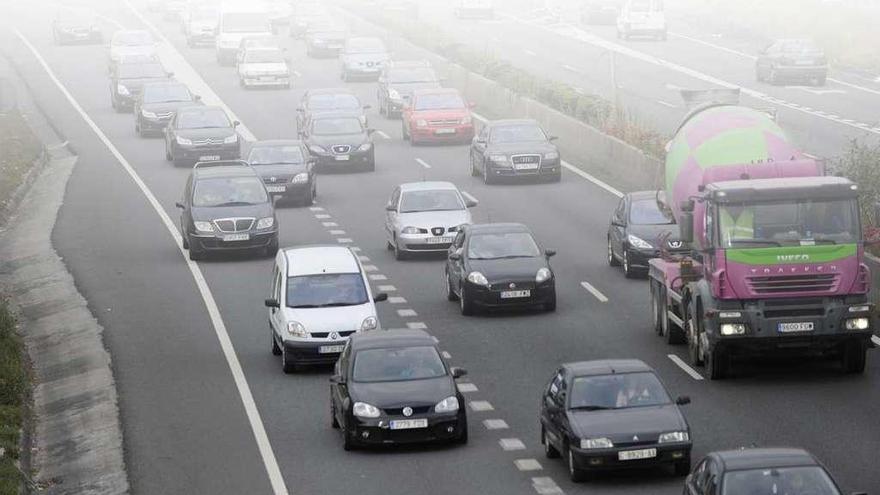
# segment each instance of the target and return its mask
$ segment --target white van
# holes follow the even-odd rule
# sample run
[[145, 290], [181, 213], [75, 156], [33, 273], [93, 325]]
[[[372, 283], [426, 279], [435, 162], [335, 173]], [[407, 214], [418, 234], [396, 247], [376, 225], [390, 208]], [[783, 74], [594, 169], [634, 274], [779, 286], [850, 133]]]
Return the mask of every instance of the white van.
[[633, 36], [641, 36], [652, 37], [662, 40], [667, 39], [667, 25], [664, 8], [663, 0], [628, 0], [624, 5], [617, 19], [617, 34], [618, 38], [628, 39]]
[[268, 309], [272, 354], [282, 356], [282, 368], [285, 373], [293, 373], [298, 365], [330, 364], [335, 363], [351, 334], [381, 329], [374, 303], [387, 300], [387, 294], [380, 293], [373, 296], [367, 277], [357, 256], [350, 248], [333, 245], [317, 245], [282, 249], [276, 256], [273, 272], [270, 298], [264, 302]]
[[272, 36], [270, 17], [270, 12], [256, 7], [228, 6], [221, 9], [218, 19], [216, 38], [215, 37], [216, 56], [218, 63], [222, 65], [232, 65], [234, 61], [242, 39], [246, 37], [250, 38], [264, 36], [268, 37]]

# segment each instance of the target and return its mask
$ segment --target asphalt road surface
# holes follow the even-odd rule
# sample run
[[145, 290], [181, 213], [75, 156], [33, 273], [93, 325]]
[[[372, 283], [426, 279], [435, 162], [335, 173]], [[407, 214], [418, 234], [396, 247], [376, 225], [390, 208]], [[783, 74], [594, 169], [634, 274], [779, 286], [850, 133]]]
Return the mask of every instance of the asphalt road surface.
[[[872, 354], [865, 375], [845, 376], [832, 364], [810, 362], [760, 363], [739, 370], [737, 378], [714, 383], [677, 364], [669, 355], [687, 361], [685, 348], [665, 346], [651, 331], [646, 282], [626, 279], [605, 261], [605, 231], [617, 197], [566, 171], [560, 184], [515, 184], [486, 186], [468, 173], [466, 146], [412, 147], [400, 137], [400, 122], [377, 115], [374, 83], [349, 83], [365, 102], [373, 103], [369, 124], [376, 129], [376, 173], [320, 175], [316, 207], [279, 209], [282, 245], [337, 242], [358, 247], [378, 290], [391, 291], [396, 301], [378, 306], [384, 328], [427, 327], [456, 365], [468, 368], [470, 443], [463, 447], [426, 447], [344, 452], [338, 432], [330, 428], [327, 368], [285, 376], [278, 358], [271, 355], [264, 306], [271, 266], [270, 260], [235, 257], [188, 264], [160, 212], [176, 223], [175, 201], [180, 200], [188, 170], [174, 168], [164, 160], [162, 140], [137, 138], [131, 114], [119, 114], [110, 109], [105, 46], [58, 47], [52, 44], [48, 4], [41, 0], [11, 7], [1, 41], [12, 49], [37, 98], [80, 155], [52, 238], [105, 331], [118, 385], [130, 480], [134, 493], [242, 493], [479, 494], [584, 493], [651, 495], [680, 493], [683, 480], [661, 470], [630, 472], [579, 485], [571, 484], [561, 461], [544, 459], [539, 442], [538, 408], [541, 390], [557, 363], [575, 360], [634, 357], [653, 365], [673, 395], [689, 395], [694, 401], [685, 411], [693, 430], [695, 460], [708, 451], [752, 445], [790, 445], [808, 448], [829, 466], [846, 492], [880, 487], [875, 455], [880, 441], [875, 415], [880, 405], [880, 367]], [[532, 227], [543, 246], [559, 250], [552, 263], [557, 275], [557, 313], [515, 313], [465, 318], [443, 295], [441, 258], [397, 262], [385, 248], [382, 226], [385, 202], [395, 184], [426, 179], [451, 180], [480, 201], [474, 221], [520, 221]], [[100, 14], [105, 29], [157, 27], [172, 45], [162, 49], [165, 64], [208, 101], [222, 101], [257, 139], [293, 137], [295, 108], [304, 89], [342, 85], [335, 60], [308, 60], [301, 43], [280, 36], [300, 76], [291, 90], [244, 91], [230, 68], [217, 66], [212, 49], [186, 49], [179, 27], [147, 12], [142, 2], [77, 3]], [[804, 114], [794, 122], [798, 130], [829, 139], [814, 145], [833, 150], [844, 133], [840, 125]], [[860, 118], [867, 103], [779, 87], [778, 91], [829, 102]], [[523, 459], [536, 459], [541, 469], [521, 471]], [[483, 421], [503, 420], [504, 429], [489, 429]], [[572, 47], [571, 63], [589, 63]], [[655, 68], [638, 68], [658, 79], [665, 80]], [[675, 56], [702, 50], [682, 46]], [[877, 95], [858, 95], [876, 106]], [[505, 22], [495, 22], [491, 29], [511, 28]], [[415, 316], [399, 316], [402, 309], [414, 310]], [[701, 64], [697, 53], [686, 63]]]

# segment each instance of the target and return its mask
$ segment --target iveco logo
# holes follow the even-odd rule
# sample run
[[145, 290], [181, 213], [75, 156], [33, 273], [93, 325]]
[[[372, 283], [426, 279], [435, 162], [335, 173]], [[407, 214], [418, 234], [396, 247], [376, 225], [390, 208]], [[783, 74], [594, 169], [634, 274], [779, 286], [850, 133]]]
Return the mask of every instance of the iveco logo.
[[413, 413], [413, 411], [411, 407], [404, 407], [402, 411], [403, 415], [407, 417], [411, 416]]
[[329, 336], [331, 340], [337, 340], [339, 337], [338, 333], [336, 332], [331, 332]]
[[777, 261], [782, 262], [806, 262], [810, 261], [810, 256], [807, 254], [794, 254], [790, 255], [777, 255]]
[[682, 247], [684, 242], [680, 241], [668, 241], [668, 244], [670, 248], [674, 249], [678, 249]]

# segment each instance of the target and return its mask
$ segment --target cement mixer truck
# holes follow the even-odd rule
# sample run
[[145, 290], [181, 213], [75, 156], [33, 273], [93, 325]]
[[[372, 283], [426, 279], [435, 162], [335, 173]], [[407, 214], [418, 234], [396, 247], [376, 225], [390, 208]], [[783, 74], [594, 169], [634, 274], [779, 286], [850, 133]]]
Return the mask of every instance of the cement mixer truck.
[[[788, 355], [817, 355], [840, 359], [846, 373], [863, 373], [873, 327], [873, 307], [867, 299], [871, 277], [864, 260], [864, 244], [861, 232], [857, 185], [845, 178], [824, 175], [822, 165], [797, 149], [767, 112], [710, 99], [694, 105], [668, 146], [665, 167], [665, 199], [679, 226], [682, 240], [692, 247], [686, 255], [668, 255], [650, 261], [649, 280], [654, 329], [670, 343], [687, 343], [692, 364], [705, 367], [711, 380], [726, 377], [737, 358]], [[699, 100], [693, 93], [684, 99]]]

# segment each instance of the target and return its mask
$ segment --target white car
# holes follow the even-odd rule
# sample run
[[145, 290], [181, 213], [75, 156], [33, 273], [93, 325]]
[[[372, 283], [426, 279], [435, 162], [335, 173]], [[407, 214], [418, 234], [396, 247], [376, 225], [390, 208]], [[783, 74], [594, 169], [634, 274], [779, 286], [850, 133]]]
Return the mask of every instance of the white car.
[[293, 373], [299, 365], [334, 364], [351, 335], [360, 332], [379, 330], [381, 328], [374, 303], [387, 300], [387, 293], [373, 295], [365, 273], [358, 257], [350, 248], [339, 246], [318, 245], [288, 248], [279, 251], [274, 264], [271, 297], [264, 302], [268, 308], [272, 354], [282, 356], [282, 368], [285, 373]]
[[641, 36], [652, 37], [662, 40], [667, 40], [667, 23], [664, 9], [663, 0], [628, 0], [624, 5], [617, 19], [617, 34], [618, 38], [628, 39], [633, 36]]
[[468, 209], [477, 205], [477, 201], [462, 194], [454, 184], [447, 182], [416, 182], [403, 184], [395, 188], [386, 207], [386, 240], [388, 249], [394, 251], [396, 259], [400, 260], [413, 253], [446, 252], [452, 244], [462, 225], [473, 223]]
[[114, 66], [124, 59], [135, 59], [140, 58], [145, 60], [157, 58], [156, 43], [152, 35], [147, 30], [121, 30], [115, 32], [112, 37], [110, 42], [109, 57], [109, 68], [112, 72]]
[[291, 73], [284, 54], [279, 48], [255, 48], [244, 51], [238, 64], [238, 70], [240, 85], [245, 88], [257, 86], [269, 86], [291, 88]]

